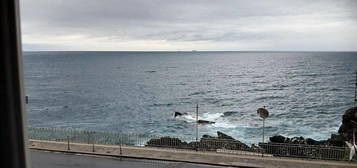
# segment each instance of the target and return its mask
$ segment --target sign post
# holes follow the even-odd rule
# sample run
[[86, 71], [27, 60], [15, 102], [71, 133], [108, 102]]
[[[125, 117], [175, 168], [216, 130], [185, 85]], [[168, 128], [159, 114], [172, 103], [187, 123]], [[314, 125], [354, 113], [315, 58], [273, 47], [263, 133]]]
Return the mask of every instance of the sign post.
[[197, 103], [196, 108], [196, 143], [198, 140], [198, 108], [199, 108]]
[[257, 113], [262, 119], [263, 121], [263, 128], [262, 141], [264, 144], [264, 140], [265, 126], [265, 119], [269, 116], [269, 112], [268, 111], [265, 107], [264, 105], [263, 108], [258, 108]]
[[355, 72], [356, 74], [355, 87], [355, 98], [354, 103], [356, 106], [357, 100], [357, 71]]

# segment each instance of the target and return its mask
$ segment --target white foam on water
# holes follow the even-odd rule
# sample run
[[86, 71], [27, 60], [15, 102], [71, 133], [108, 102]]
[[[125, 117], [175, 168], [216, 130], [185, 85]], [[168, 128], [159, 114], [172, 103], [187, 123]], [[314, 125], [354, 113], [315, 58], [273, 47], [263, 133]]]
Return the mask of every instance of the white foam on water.
[[[205, 113], [200, 116], [198, 116], [198, 119], [201, 120], [215, 121], [219, 119], [222, 115], [222, 113]], [[187, 115], [178, 116], [175, 118], [179, 119], [184, 120], [191, 122], [195, 122], [196, 120], [196, 115], [189, 114]]]
[[236, 125], [235, 125], [227, 121], [222, 120], [217, 122], [213, 124], [212, 125], [212, 126], [222, 128], [235, 128], [238, 126]]
[[223, 114], [224, 113], [204, 113], [201, 118], [199, 116], [199, 120], [200, 119], [211, 121], [215, 121], [220, 118]]
[[189, 115], [184, 115], [177, 118], [181, 118], [188, 121], [193, 122], [197, 119], [193, 116]]
[[[238, 125], [231, 122], [225, 119], [222, 119], [222, 117], [223, 113], [205, 113], [201, 115], [203, 116], [199, 116], [199, 119], [202, 120], [212, 121], [216, 123], [209, 125], [206, 126], [210, 126], [218, 128], [236, 128]], [[187, 114], [189, 115], [184, 115], [176, 117], [176, 118], [180, 120], [184, 120], [190, 122], [195, 122], [196, 120], [196, 116], [191, 114]]]

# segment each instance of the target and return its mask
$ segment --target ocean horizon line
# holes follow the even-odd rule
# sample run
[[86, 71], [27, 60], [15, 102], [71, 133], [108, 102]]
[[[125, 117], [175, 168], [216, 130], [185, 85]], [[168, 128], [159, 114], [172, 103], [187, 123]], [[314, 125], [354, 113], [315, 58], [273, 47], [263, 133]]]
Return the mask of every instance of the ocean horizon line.
[[347, 52], [345, 53], [352, 52], [357, 52], [357, 51], [312, 51], [306, 50], [302, 51], [286, 50], [282, 51], [278, 50], [277, 51], [273, 50], [230, 50], [181, 50], [183, 51], [165, 50], [141, 50], [137, 51], [133, 50], [90, 50], [31, 50], [29, 51], [21, 51], [24, 52], [144, 52], [142, 53], [149, 52], [159, 52], [163, 53], [168, 52], [168, 53], [177, 52], [182, 52], [186, 53], [199, 52], [203, 53], [212, 52], [243, 52], [260, 53], [264, 52], [275, 53], [294, 53], [299, 52], [303, 53], [324, 52], [328, 53], [341, 52]]

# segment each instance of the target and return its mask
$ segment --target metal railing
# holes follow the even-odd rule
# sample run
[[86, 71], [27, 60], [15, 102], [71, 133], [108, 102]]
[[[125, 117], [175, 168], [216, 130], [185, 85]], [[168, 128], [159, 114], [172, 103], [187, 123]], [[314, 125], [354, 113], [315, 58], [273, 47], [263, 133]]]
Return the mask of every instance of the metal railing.
[[347, 147], [322, 146], [313, 145], [297, 144], [292, 144], [270, 143], [260, 143], [259, 145], [264, 151], [264, 153], [269, 154], [276, 157], [284, 157], [305, 158], [311, 159], [332, 160], [348, 160], [348, 158], [350, 151]]
[[202, 138], [196, 142], [196, 137], [178, 137], [155, 135], [141, 134], [123, 133], [113, 132], [93, 131], [68, 129], [50, 128], [40, 128], [30, 127], [28, 130], [29, 139], [74, 143], [96, 144], [113, 145], [119, 145], [149, 147], [155, 147], [166, 148], [172, 150], [188, 150], [216, 152], [229, 154], [254, 155], [268, 157], [284, 157], [303, 158], [327, 160], [348, 160], [350, 150], [348, 148], [327, 146], [318, 146], [298, 144], [261, 143], [259, 143], [257, 147], [256, 145], [249, 146], [237, 140], [210, 138]]

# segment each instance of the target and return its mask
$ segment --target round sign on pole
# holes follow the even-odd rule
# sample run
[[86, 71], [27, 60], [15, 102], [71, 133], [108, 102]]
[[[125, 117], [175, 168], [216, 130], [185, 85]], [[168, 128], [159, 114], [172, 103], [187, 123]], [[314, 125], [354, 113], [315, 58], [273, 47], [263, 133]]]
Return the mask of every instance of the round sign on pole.
[[257, 112], [262, 119], [266, 119], [269, 115], [269, 113], [264, 107], [262, 108], [258, 108]]
[[266, 110], [264, 105], [262, 108], [258, 108], [257, 112], [259, 116], [263, 119], [263, 128], [262, 139], [263, 144], [264, 142], [264, 134], [265, 120], [269, 115], [269, 113], [267, 109]]

